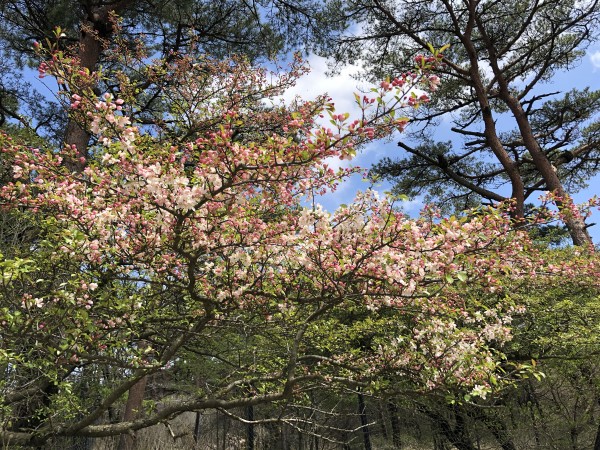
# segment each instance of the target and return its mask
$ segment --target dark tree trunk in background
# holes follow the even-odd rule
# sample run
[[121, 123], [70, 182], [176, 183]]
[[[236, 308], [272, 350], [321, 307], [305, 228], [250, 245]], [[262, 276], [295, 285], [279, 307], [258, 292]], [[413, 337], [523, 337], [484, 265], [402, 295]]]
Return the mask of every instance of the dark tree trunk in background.
[[[477, 450], [469, 434], [468, 425], [466, 424], [464, 415], [460, 408], [455, 407], [446, 411], [454, 413], [455, 425], [453, 426], [445, 415], [435, 410], [423, 407], [419, 410], [429, 417], [433, 423], [434, 428], [438, 429], [441, 435], [459, 450]], [[440, 441], [437, 446], [444, 444]]]
[[368, 420], [366, 412], [366, 406], [364, 401], [364, 397], [360, 390], [357, 392], [358, 402], [358, 409], [361, 425], [363, 435], [364, 445], [365, 450], [372, 450], [370, 435], [370, 431], [368, 425]]
[[254, 450], [255, 442], [255, 434], [254, 423], [250, 423], [254, 420], [254, 410], [252, 404], [246, 408], [246, 419], [251, 422], [247, 424], [247, 450]]
[[600, 450], [600, 425], [599, 423], [597, 431], [594, 445], [593, 450]]
[[[593, 450], [600, 450], [600, 424], [599, 422], [596, 434], [595, 441], [594, 445]], [[600, 404], [600, 398], [597, 399], [599, 406]]]
[[198, 443], [201, 435], [201, 415], [200, 411], [197, 411], [196, 414], [194, 432], [194, 439], [195, 443]]
[[390, 416], [390, 420], [392, 435], [392, 443], [393, 447], [397, 449], [401, 449], [402, 447], [400, 432], [400, 428], [398, 416], [398, 408], [395, 403], [390, 401], [387, 404], [388, 411]]
[[385, 407], [383, 403], [379, 402], [378, 401], [377, 406], [378, 423], [379, 425], [381, 434], [386, 441], [388, 440], [388, 435], [389, 435], [387, 422], [387, 418], [384, 412], [385, 411]]
[[485, 416], [484, 419], [486, 425], [503, 450], [518, 450], [512, 440], [505, 423], [501, 419], [497, 418], [489, 417]]

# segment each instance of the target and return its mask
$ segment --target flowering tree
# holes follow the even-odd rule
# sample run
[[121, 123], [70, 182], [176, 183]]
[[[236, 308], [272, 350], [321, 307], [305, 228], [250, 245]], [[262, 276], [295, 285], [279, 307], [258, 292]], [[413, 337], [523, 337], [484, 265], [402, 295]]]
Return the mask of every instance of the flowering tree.
[[[445, 220], [428, 211], [416, 221], [397, 211], [393, 201], [369, 191], [358, 195], [355, 202], [332, 213], [306, 206], [315, 195], [332, 190], [349, 172], [330, 169], [329, 158], [350, 158], [361, 143], [407, 125], [398, 112], [428, 99], [412, 89], [436, 88], [438, 79], [429, 77], [423, 63], [419, 72], [381, 83], [372, 96], [356, 97], [363, 114], [355, 119], [336, 113], [326, 97], [286, 106], [273, 100], [305, 70], [295, 62], [287, 74], [268, 74], [239, 59], [222, 62], [179, 58], [145, 67], [150, 77], [170, 77], [167, 106], [160, 120], [137, 114], [132, 85], [125, 73], [119, 74], [121, 96], [93, 94], [102, 75], [83, 69], [50, 46], [50, 58], [40, 66], [40, 74], [58, 77], [72, 114], [95, 138], [84, 160], [78, 148], [68, 147], [59, 152], [34, 149], [1, 134], [4, 163], [12, 165], [12, 180], [1, 189], [3, 211], [34, 222], [38, 233], [29, 247], [3, 247], [0, 317], [1, 322], [0, 359], [6, 375], [0, 383], [2, 423], [0, 433], [4, 444], [39, 445], [54, 436], [103, 436], [130, 433], [192, 410], [234, 408], [290, 400], [318, 386], [357, 386], [389, 390], [385, 380], [402, 380], [406, 389], [424, 391], [459, 386], [477, 395], [486, 394], [500, 359], [499, 346], [510, 337], [508, 325], [514, 307], [503, 295], [485, 305], [467, 295], [468, 286], [484, 292], [501, 292], [503, 278], [522, 278], [537, 267], [524, 234], [511, 231], [510, 221], [498, 210]], [[147, 376], [180, 381], [135, 419], [108, 419], [112, 409], [135, 383]], [[318, 126], [316, 120], [327, 114], [333, 127]]]

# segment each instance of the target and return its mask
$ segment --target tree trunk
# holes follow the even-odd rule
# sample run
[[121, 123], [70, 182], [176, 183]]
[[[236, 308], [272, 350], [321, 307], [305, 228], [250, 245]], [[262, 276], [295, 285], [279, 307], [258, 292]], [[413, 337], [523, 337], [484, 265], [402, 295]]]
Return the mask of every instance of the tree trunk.
[[255, 434], [254, 423], [251, 422], [255, 420], [254, 419], [254, 410], [252, 405], [249, 405], [246, 409], [246, 417], [249, 422], [247, 425], [247, 450], [254, 450], [255, 442]]
[[563, 219], [566, 226], [572, 239], [573, 244], [579, 246], [592, 246], [592, 240], [582, 218], [577, 215], [573, 215], [570, 210], [573, 203], [564, 188], [556, 172], [556, 168], [552, 164], [541, 148], [534, 135], [527, 116], [520, 103], [509, 91], [501, 88], [501, 97], [510, 109], [516, 120], [525, 146], [530, 154], [534, 164], [546, 184], [546, 187], [558, 197], [555, 201], [558, 208], [564, 215]]
[[525, 192], [524, 184], [517, 165], [510, 157], [497, 134], [496, 123], [492, 114], [491, 107], [485, 93], [485, 89], [479, 75], [479, 70], [476, 58], [472, 63], [471, 77], [474, 78], [474, 84], [482, 114], [483, 121], [485, 126], [484, 131], [486, 142], [491, 149], [503, 168], [510, 180], [511, 184], [511, 198], [515, 201], [512, 217], [518, 220], [523, 220], [525, 213]]
[[487, 92], [482, 80], [479, 69], [479, 56], [472, 40], [472, 33], [475, 26], [476, 6], [476, 2], [470, 2], [469, 20], [467, 26], [463, 34], [459, 36], [462, 44], [467, 51], [470, 63], [469, 72], [469, 76], [472, 86], [475, 91], [485, 128], [484, 131], [486, 142], [503, 168], [510, 180], [512, 192], [511, 197], [515, 202], [514, 210], [512, 214], [515, 219], [523, 219], [524, 215], [524, 186], [523, 181], [516, 163], [510, 156], [504, 147], [498, 135]]
[[[104, 11], [104, 14], [99, 14], [100, 11], [96, 8], [88, 12], [88, 17], [83, 24], [80, 39], [78, 55], [81, 67], [89, 69], [91, 72], [95, 71], [99, 62], [102, 49], [102, 45], [100, 41], [101, 36], [98, 29], [100, 24], [105, 25], [104, 29], [108, 29], [108, 11]], [[64, 142], [65, 147], [75, 147], [76, 151], [74, 159], [65, 159], [65, 166], [73, 172], [82, 172], [85, 166], [88, 155], [88, 147], [91, 135], [87, 129], [87, 125], [70, 117], [66, 127]], [[95, 14], [102, 22], [98, 20], [91, 22]]]
[[537, 401], [537, 397], [535, 393], [534, 388], [530, 382], [526, 384], [526, 389], [528, 401], [528, 408], [532, 424], [536, 446], [536, 448], [541, 448], [541, 444], [540, 427], [536, 416], [536, 412], [534, 408], [538, 407], [537, 408], [539, 413], [539, 406]]
[[517, 450], [515, 445], [512, 440], [508, 432], [506, 425], [502, 420], [485, 415], [484, 420], [487, 427], [500, 445], [503, 450]]
[[[127, 422], [135, 420], [141, 411], [147, 382], [147, 376], [144, 376], [135, 384], [130, 388], [122, 420], [123, 422]], [[135, 440], [133, 434], [123, 434], [120, 438], [117, 450], [133, 450], [135, 447]]]
[[434, 450], [448, 450], [448, 446], [446, 444], [446, 440], [444, 434], [439, 432], [437, 429], [433, 436], [433, 438]]
[[370, 437], [370, 431], [368, 425], [368, 420], [366, 412], [366, 406], [364, 401], [364, 397], [360, 389], [357, 393], [358, 401], [358, 409], [361, 425], [363, 435], [364, 445], [364, 450], [372, 450], [371, 442]]
[[290, 450], [291, 448], [291, 443], [288, 431], [288, 427], [283, 423], [282, 423], [280, 428], [282, 444], [282, 450]]
[[464, 416], [457, 406], [451, 410], [455, 418], [455, 426], [453, 427], [447, 418], [437, 411], [431, 410], [425, 407], [421, 407], [420, 410], [432, 420], [435, 428], [437, 428], [446, 439], [459, 450], [476, 450], [471, 438], [470, 438]]
[[593, 450], [600, 450], [600, 424], [599, 422], [596, 434], [595, 441], [594, 445]]
[[[86, 16], [81, 27], [78, 56], [81, 67], [86, 68], [91, 72], [97, 69], [103, 48], [104, 42], [112, 37], [114, 31], [110, 19], [111, 13], [120, 13], [128, 6], [133, 5], [135, 1], [120, 0], [105, 6], [94, 6], [86, 4]], [[88, 154], [88, 147], [91, 135], [87, 128], [87, 125], [70, 117], [66, 127], [64, 139], [64, 147], [76, 147], [76, 155], [74, 159], [65, 160], [65, 166], [73, 172], [82, 172], [85, 167]]]
[[454, 412], [456, 423], [454, 431], [455, 440], [452, 442], [461, 450], [475, 450], [475, 447], [469, 435], [468, 425], [467, 424], [463, 412], [459, 406], [455, 405]]
[[[499, 87], [499, 96], [509, 109], [516, 121], [525, 147], [529, 152], [535, 166], [545, 183], [548, 190], [552, 192], [558, 197], [555, 202], [559, 210], [565, 214], [563, 220], [569, 231], [574, 245], [587, 246], [593, 244], [583, 219], [576, 215], [571, 214], [570, 209], [572, 201], [568, 196], [557, 174], [556, 169], [541, 148], [534, 134], [528, 117], [519, 99], [512, 94], [504, 73], [500, 68], [495, 46], [486, 33], [485, 27], [478, 20], [477, 25], [486, 46], [489, 57], [490, 64]], [[473, 21], [478, 14], [473, 11]]]
[[219, 414], [218, 409], [215, 413], [215, 419], [216, 439], [216, 449], [219, 450], [220, 450], [220, 446], [219, 421]]
[[197, 411], [196, 414], [194, 432], [194, 440], [197, 445], [199, 441], [201, 434], [201, 424], [202, 426], [201, 419], [201, 415], [200, 411]]
[[222, 432], [223, 430], [222, 439], [222, 450], [228, 450], [228, 441], [227, 437], [229, 432], [230, 425], [229, 418], [227, 415], [223, 415], [222, 418], [223, 427]]
[[393, 448], [400, 449], [402, 448], [399, 420], [398, 417], [398, 408], [395, 403], [391, 401], [387, 403], [388, 411], [390, 416], [390, 420], [392, 435], [392, 442]]
[[380, 431], [381, 434], [386, 441], [388, 440], [388, 435], [389, 435], [386, 416], [384, 414], [385, 405], [380, 402], [377, 402], [377, 410], [378, 420]]

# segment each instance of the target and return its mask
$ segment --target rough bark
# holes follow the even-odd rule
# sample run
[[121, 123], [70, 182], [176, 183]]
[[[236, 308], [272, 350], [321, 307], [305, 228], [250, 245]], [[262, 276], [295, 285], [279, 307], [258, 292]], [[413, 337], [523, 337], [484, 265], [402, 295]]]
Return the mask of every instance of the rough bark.
[[254, 418], [254, 409], [252, 405], [249, 405], [246, 409], [246, 417], [248, 421], [247, 428], [247, 450], [254, 450], [255, 444], [255, 435], [254, 422], [253, 424]]
[[481, 78], [479, 71], [478, 53], [472, 40], [472, 33], [475, 26], [476, 9], [476, 4], [471, 2], [469, 8], [470, 17], [464, 33], [457, 33], [468, 55], [470, 63], [469, 72], [469, 76], [471, 84], [475, 91], [485, 128], [484, 131], [486, 142], [502, 166], [510, 180], [512, 192], [511, 197], [515, 202], [513, 217], [521, 220], [524, 216], [524, 184], [516, 162], [512, 160], [503, 145], [497, 133], [496, 126], [486, 89]]
[[[122, 422], [129, 422], [136, 419], [141, 411], [147, 382], [147, 376], [145, 376], [129, 389], [129, 393], [124, 412]], [[117, 450], [133, 450], [135, 447], [135, 440], [133, 434], [122, 434], [120, 438]]]
[[[113, 35], [113, 29], [110, 19], [112, 13], [120, 13], [128, 6], [132, 5], [136, 1], [122, 1], [110, 2], [103, 6], [94, 6], [84, 3], [86, 11], [86, 17], [81, 26], [78, 55], [80, 66], [95, 72], [100, 61], [104, 43]], [[70, 117], [66, 127], [64, 142], [65, 147], [76, 147], [76, 155], [74, 159], [65, 161], [66, 167], [75, 172], [81, 172], [85, 167], [85, 161], [88, 156], [88, 147], [91, 135], [85, 124]]]
[[593, 244], [584, 222], [581, 218], [570, 214], [569, 209], [571, 202], [557, 174], [556, 169], [541, 148], [533, 132], [528, 116], [519, 100], [511, 93], [509, 85], [503, 72], [500, 67], [495, 47], [486, 33], [486, 29], [481, 22], [477, 21], [479, 31], [485, 43], [488, 52], [490, 64], [499, 87], [499, 98], [504, 102], [511, 112], [516, 122], [525, 147], [529, 152], [535, 166], [546, 185], [547, 189], [558, 197], [556, 204], [559, 209], [565, 213], [564, 222], [568, 229], [574, 245], [584, 246]]
[[197, 411], [196, 414], [195, 420], [194, 435], [194, 439], [195, 443], [198, 443], [200, 439], [202, 430], [202, 424], [201, 415], [200, 411]]

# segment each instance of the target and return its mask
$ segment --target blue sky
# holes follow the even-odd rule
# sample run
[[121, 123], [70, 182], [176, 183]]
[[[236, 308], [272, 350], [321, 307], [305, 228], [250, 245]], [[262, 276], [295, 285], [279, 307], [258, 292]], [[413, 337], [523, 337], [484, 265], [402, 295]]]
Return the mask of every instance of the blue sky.
[[[354, 66], [345, 67], [337, 76], [327, 77], [327, 61], [320, 57], [312, 55], [306, 58], [311, 67], [311, 73], [300, 80], [295, 88], [288, 92], [288, 96], [298, 95], [306, 100], [327, 92], [335, 103], [337, 112], [352, 112], [358, 114], [352, 93], [369, 86], [364, 82], [358, 81], [351, 76], [359, 72], [359, 68]], [[586, 54], [574, 69], [557, 73], [549, 83], [541, 87], [546, 91], [560, 91], [565, 92], [574, 88], [590, 87], [595, 90], [600, 89], [600, 44], [589, 48]], [[355, 165], [368, 168], [385, 156], [395, 157], [401, 154], [396, 142], [402, 137], [398, 133], [388, 142], [380, 141], [369, 145], [362, 149], [355, 159], [349, 163], [332, 161], [333, 164], [346, 166]], [[321, 198], [320, 202], [327, 210], [333, 210], [341, 204], [350, 203], [358, 190], [365, 190], [369, 185], [356, 176], [346, 182], [335, 192]], [[576, 202], [583, 202], [596, 195], [600, 195], [600, 175], [590, 180], [588, 188], [574, 195]], [[434, 131], [435, 139], [440, 141], [449, 140], [453, 137], [447, 122], [442, 122]], [[590, 231], [596, 244], [600, 244], [600, 212], [596, 210], [587, 223], [597, 223]], [[404, 205], [405, 211], [416, 215], [424, 204], [418, 199], [413, 199]], [[389, 185], [380, 185], [375, 188], [382, 192], [389, 188]]]

